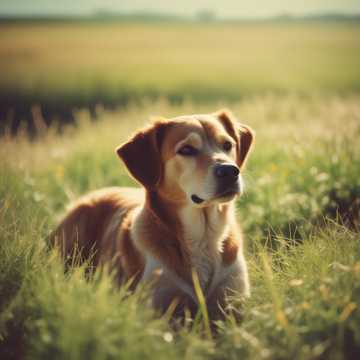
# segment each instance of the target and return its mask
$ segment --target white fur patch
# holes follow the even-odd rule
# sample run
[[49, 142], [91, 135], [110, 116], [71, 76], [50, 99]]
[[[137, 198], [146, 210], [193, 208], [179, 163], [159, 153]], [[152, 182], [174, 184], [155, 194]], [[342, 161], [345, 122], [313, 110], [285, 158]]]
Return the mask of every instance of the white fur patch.
[[224, 238], [224, 234], [227, 227], [219, 218], [216, 205], [215, 205], [205, 210], [195, 208], [192, 206], [187, 206], [180, 211], [180, 216], [183, 226], [184, 232], [183, 236], [186, 243], [190, 250], [191, 262], [193, 267], [197, 273], [199, 278], [200, 284], [203, 290], [206, 291], [210, 284], [211, 280], [219, 267], [221, 262], [221, 256], [219, 250], [221, 240]]

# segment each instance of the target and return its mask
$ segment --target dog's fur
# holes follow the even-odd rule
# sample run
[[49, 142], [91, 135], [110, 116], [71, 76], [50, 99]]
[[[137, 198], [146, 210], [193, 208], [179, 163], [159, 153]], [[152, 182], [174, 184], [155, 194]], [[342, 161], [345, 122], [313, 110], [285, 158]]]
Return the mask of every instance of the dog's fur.
[[[175, 298], [178, 303], [178, 309], [188, 308], [195, 312], [197, 307], [197, 297], [194, 290], [192, 274], [196, 272], [212, 318], [216, 318], [219, 308], [224, 306], [226, 295], [232, 291], [244, 296], [249, 296], [249, 284], [246, 264], [244, 259], [241, 234], [236, 223], [234, 197], [243, 190], [241, 175], [237, 179], [236, 190], [222, 196], [218, 194], [218, 180], [214, 175], [214, 165], [228, 163], [242, 170], [254, 138], [254, 132], [247, 126], [238, 124], [229, 111], [221, 111], [213, 114], [185, 116], [169, 119], [160, 119], [136, 134], [116, 150], [131, 175], [145, 188], [108, 188], [93, 192], [81, 198], [73, 207], [55, 231], [52, 238], [61, 248], [65, 258], [71, 257], [75, 248], [79, 249], [83, 258], [88, 258], [93, 252], [94, 265], [109, 263], [115, 268], [119, 285], [129, 281], [135, 286], [140, 282], [153, 282], [152, 300], [155, 307], [164, 313]], [[186, 156], [180, 153], [185, 145], [195, 148], [196, 154]], [[232, 148], [223, 149], [224, 142], [231, 142]], [[197, 204], [192, 198], [194, 194], [199, 199]]]

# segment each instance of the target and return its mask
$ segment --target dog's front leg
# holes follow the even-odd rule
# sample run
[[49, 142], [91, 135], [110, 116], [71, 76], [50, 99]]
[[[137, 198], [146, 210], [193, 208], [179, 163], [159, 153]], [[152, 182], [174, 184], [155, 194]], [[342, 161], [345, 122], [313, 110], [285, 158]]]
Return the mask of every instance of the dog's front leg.
[[173, 319], [179, 318], [184, 319], [186, 311], [190, 311], [191, 316], [195, 316], [197, 309], [197, 304], [195, 296], [191, 287], [181, 279], [175, 278], [173, 274], [170, 275], [165, 272], [163, 272], [157, 276], [156, 280], [152, 282], [151, 290], [152, 292], [152, 301], [154, 308], [162, 314], [168, 313]]
[[227, 267], [221, 268], [217, 276], [216, 282], [213, 287], [209, 292], [207, 298], [207, 303], [209, 315], [212, 320], [223, 319], [226, 313], [233, 313], [238, 320], [240, 317], [241, 303], [250, 296], [250, 288], [248, 276], [247, 266], [243, 256], [239, 255], [234, 263]]

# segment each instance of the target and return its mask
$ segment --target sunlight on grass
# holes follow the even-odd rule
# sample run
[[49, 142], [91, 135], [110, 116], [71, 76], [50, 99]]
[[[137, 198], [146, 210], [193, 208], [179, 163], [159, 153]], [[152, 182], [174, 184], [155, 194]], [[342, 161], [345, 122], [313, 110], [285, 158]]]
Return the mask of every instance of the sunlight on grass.
[[[26, 136], [4, 137], [0, 140], [0, 261], [0, 357], [6, 359], [25, 357], [39, 359], [53, 357], [64, 359], [138, 359], [316, 359], [320, 358], [335, 359], [349, 358], [360, 351], [360, 301], [359, 172], [360, 101], [358, 96], [336, 97], [308, 97], [267, 95], [254, 97], [230, 106], [234, 113], [257, 131], [257, 141], [245, 171], [246, 192], [237, 202], [238, 216], [244, 230], [253, 296], [242, 306], [243, 320], [239, 325], [230, 314], [224, 322], [217, 322], [218, 335], [211, 334], [206, 307], [201, 307], [201, 321], [186, 324], [175, 333], [167, 324], [166, 316], [160, 319], [152, 313], [146, 289], [141, 289], [130, 297], [125, 288], [117, 290], [106, 272], [98, 271], [87, 281], [84, 267], [72, 268], [65, 274], [58, 254], [46, 248], [44, 239], [69, 202], [85, 192], [108, 185], [134, 185], [113, 149], [152, 116], [160, 115], [168, 117], [186, 113], [211, 112], [225, 105], [195, 105], [189, 102], [175, 107], [163, 101], [113, 112], [102, 110], [100, 121], [92, 122], [87, 112], [77, 112], [78, 125], [58, 136], [51, 128], [35, 141], [29, 141]], [[232, 307], [237, 308], [241, 300], [234, 297]]]

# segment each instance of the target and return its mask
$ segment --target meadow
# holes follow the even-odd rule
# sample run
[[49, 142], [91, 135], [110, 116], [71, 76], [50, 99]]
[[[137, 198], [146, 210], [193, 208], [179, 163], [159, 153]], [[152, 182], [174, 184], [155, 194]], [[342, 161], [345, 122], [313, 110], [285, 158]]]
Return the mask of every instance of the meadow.
[[114, 113], [103, 111], [100, 122], [91, 122], [89, 112], [77, 113], [78, 129], [70, 128], [62, 136], [47, 130], [39, 141], [29, 141], [26, 136], [1, 139], [1, 199], [0, 310], [1, 358], [27, 357], [36, 359], [52, 357], [62, 359], [149, 358], [228, 359], [241, 357], [246, 358], [282, 359], [349, 358], [360, 351], [359, 312], [360, 288], [360, 238], [358, 230], [359, 208], [359, 158], [360, 112], [359, 97], [307, 98], [289, 96], [261, 96], [234, 105], [232, 110], [257, 130], [257, 143], [244, 174], [247, 186], [244, 196], [238, 200], [238, 215], [245, 233], [252, 286], [252, 298], [244, 305], [244, 321], [238, 325], [229, 317], [225, 323], [219, 323], [220, 333], [214, 341], [205, 337], [202, 320], [174, 334], [165, 321], [153, 315], [146, 299], [146, 290], [127, 298], [125, 292], [114, 289], [108, 275], [98, 272], [92, 281], [85, 281], [83, 268], [75, 268], [65, 276], [58, 254], [46, 248], [44, 238], [67, 204], [86, 191], [108, 185], [134, 185], [114, 153], [114, 148], [147, 120], [148, 114], [170, 116], [175, 114], [214, 111], [214, 105], [183, 104], [176, 107], [164, 101], [148, 105], [141, 109], [135, 107]]
[[[0, 359], [237, 359], [356, 359], [360, 357], [360, 142], [360, 110], [359, 29], [356, 25], [292, 24], [241, 24], [186, 25], [182, 24], [81, 24], [2, 25], [0, 51], [1, 91], [9, 97], [17, 91], [19, 105], [30, 99], [38, 101], [32, 116], [37, 138], [29, 138], [26, 128], [20, 127], [16, 137], [5, 129], [0, 142]], [[151, 117], [210, 112], [228, 106], [239, 119], [256, 130], [256, 143], [243, 175], [246, 183], [245, 194], [237, 200], [237, 212], [246, 240], [246, 251], [252, 288], [252, 297], [242, 306], [243, 320], [238, 324], [230, 314], [225, 321], [217, 323], [219, 333], [209, 336], [203, 314], [187, 322], [176, 332], [150, 308], [146, 287], [129, 296], [126, 289], [116, 289], [109, 274], [98, 270], [90, 280], [86, 279], [84, 267], [73, 267], [66, 274], [58, 253], [46, 245], [46, 237], [64, 212], [68, 204], [87, 191], [106, 186], [135, 185], [114, 152], [114, 148]], [[99, 101], [124, 94], [131, 94], [134, 88], [139, 95], [115, 110], [97, 105], [95, 122], [91, 109], [71, 109], [76, 125], [64, 127], [60, 134], [55, 123], [48, 126], [40, 109], [51, 101], [68, 104], [83, 98]], [[173, 101], [172, 94], [181, 95], [182, 102]], [[240, 307], [235, 296], [231, 301], [234, 308]], [[157, 89], [153, 98], [149, 89]]]

